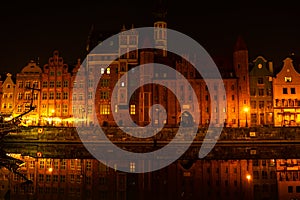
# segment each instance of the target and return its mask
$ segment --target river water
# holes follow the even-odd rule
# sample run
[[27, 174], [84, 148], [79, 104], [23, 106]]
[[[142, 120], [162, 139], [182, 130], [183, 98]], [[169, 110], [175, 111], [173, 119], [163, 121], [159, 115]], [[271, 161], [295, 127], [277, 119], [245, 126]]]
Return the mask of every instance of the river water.
[[[138, 200], [199, 199], [203, 200], [222, 199], [251, 199], [255, 200], [300, 199], [300, 145], [292, 143], [270, 144], [217, 144], [214, 148], [205, 158], [199, 159], [198, 154], [200, 145], [193, 145], [178, 159], [162, 169], [145, 173], [136, 173], [136, 162], [128, 163], [128, 172], [120, 171], [118, 166], [108, 167], [109, 160], [99, 161], [92, 156], [82, 144], [24, 143], [10, 143], [1, 145], [0, 194], [0, 199], [76, 199], [87, 200], [91, 199], [110, 200]], [[121, 144], [120, 147], [129, 151], [150, 151], [161, 147], [150, 144]], [[146, 166], [153, 166], [157, 160], [144, 160], [140, 161]]]

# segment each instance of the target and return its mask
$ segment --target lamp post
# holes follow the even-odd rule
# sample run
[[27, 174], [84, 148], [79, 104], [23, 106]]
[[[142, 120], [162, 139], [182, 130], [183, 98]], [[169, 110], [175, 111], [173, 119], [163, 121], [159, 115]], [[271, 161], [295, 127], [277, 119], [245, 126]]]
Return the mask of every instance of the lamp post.
[[244, 107], [244, 111], [246, 115], [246, 122], [245, 126], [248, 127], [247, 115], [248, 115], [249, 108], [248, 107]]
[[53, 108], [51, 111], [51, 117], [52, 121], [51, 119], [52, 127], [54, 124], [54, 116], [55, 110]]

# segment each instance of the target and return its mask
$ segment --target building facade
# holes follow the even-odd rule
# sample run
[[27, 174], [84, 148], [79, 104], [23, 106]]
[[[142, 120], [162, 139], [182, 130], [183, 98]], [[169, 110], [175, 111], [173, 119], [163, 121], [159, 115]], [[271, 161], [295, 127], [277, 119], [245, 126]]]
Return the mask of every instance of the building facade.
[[272, 62], [268, 62], [264, 57], [258, 56], [252, 63], [253, 65], [249, 75], [250, 79], [250, 100], [251, 126], [273, 125], [273, 86], [272, 82], [273, 76], [273, 66]]
[[16, 106], [14, 112], [17, 116], [24, 112], [28, 110], [31, 104], [36, 106], [36, 109], [26, 115], [22, 118], [24, 124], [37, 125], [38, 123], [39, 115], [41, 106], [40, 105], [41, 101], [39, 100], [41, 99], [40, 86], [42, 70], [35, 61], [31, 60], [21, 71], [20, 73], [17, 73], [16, 80], [16, 84], [14, 98], [15, 98]]
[[300, 78], [299, 74], [295, 69], [293, 65], [293, 60], [288, 57], [283, 62], [283, 66], [280, 72], [276, 74], [273, 80], [273, 94], [274, 116], [274, 126], [298, 126], [300, 123], [300, 103], [299, 99], [300, 99], [299, 93], [300, 89]]

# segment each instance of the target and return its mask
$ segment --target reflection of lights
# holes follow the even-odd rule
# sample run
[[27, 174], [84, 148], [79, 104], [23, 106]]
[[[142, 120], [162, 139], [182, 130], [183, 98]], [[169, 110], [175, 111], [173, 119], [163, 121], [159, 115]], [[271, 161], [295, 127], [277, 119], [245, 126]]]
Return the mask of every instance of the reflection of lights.
[[54, 171], [53, 170], [53, 168], [51, 167], [47, 170], [50, 172]]
[[249, 182], [251, 179], [251, 175], [249, 173], [247, 176], [246, 174], [246, 178]]
[[244, 111], [246, 115], [246, 122], [245, 126], [248, 127], [247, 115], [249, 110], [249, 106], [248, 108], [247, 106], [243, 108]]

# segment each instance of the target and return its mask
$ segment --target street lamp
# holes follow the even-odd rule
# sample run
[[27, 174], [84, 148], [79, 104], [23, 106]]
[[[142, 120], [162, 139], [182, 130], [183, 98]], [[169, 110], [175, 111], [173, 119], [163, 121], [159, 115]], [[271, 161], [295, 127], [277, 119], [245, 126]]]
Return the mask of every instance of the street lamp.
[[244, 126], [248, 127], [247, 115], [248, 115], [249, 108], [248, 107], [244, 107], [244, 111], [246, 115], [246, 125]]
[[53, 108], [51, 111], [51, 116], [52, 120], [51, 121], [52, 125], [54, 125], [54, 116], [55, 110]]

